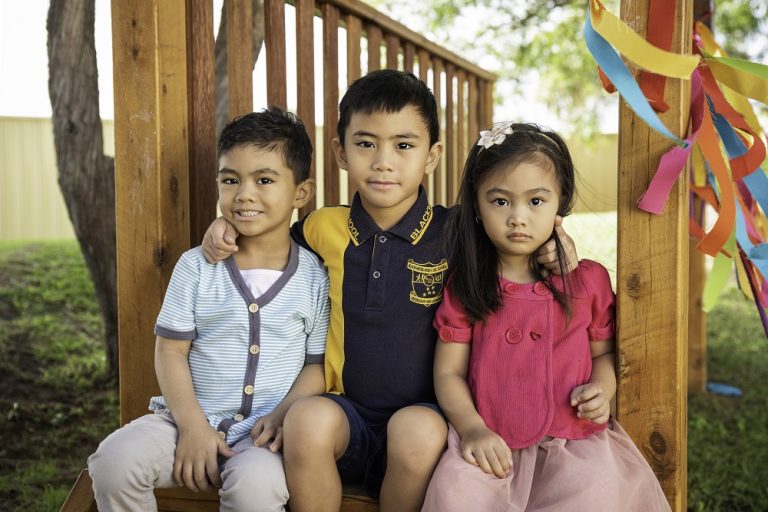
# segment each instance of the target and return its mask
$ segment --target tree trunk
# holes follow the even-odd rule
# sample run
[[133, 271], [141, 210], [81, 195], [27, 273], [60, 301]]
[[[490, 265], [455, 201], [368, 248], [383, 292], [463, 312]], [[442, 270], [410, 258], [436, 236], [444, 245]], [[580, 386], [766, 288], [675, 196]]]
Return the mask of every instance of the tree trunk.
[[95, 0], [51, 0], [47, 21], [47, 43], [49, 63], [49, 93], [52, 107], [54, 137], [59, 183], [76, 236], [92, 279], [105, 324], [105, 338], [109, 374], [117, 375], [117, 334], [114, 160], [103, 154], [103, 140], [98, 97], [97, 67], [94, 37]]

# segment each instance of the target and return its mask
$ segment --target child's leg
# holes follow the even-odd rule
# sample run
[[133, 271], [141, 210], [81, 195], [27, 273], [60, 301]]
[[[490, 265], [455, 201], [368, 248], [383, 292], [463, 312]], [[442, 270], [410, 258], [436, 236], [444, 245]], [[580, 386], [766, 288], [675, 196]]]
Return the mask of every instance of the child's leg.
[[349, 442], [350, 428], [346, 414], [340, 405], [328, 398], [320, 396], [301, 399], [292, 406], [286, 416], [283, 427], [285, 472], [290, 495], [290, 505], [292, 512], [320, 511], [337, 512], [340, 506], [342, 489], [340, 477], [335, 462], [345, 451]]
[[411, 406], [400, 410], [393, 415], [387, 427], [387, 468], [380, 495], [380, 507], [382, 512], [419, 511], [422, 505], [430, 477], [445, 447], [447, 432], [447, 425], [444, 419], [436, 410], [422, 406]]
[[281, 453], [274, 453], [265, 447], [254, 447], [252, 437], [247, 436], [231, 448], [236, 454], [226, 461], [221, 474], [222, 480], [222, 487], [220, 491], [220, 511], [284, 512], [288, 498], [288, 492], [286, 484], [282, 457]]
[[178, 435], [176, 427], [171, 418], [163, 414], [150, 414], [137, 419], [111, 434], [101, 442], [97, 450], [88, 460], [89, 473], [93, 481], [93, 488], [99, 511], [124, 510], [157, 510], [153, 492], [154, 487], [173, 487], [177, 486], [172, 476], [175, 449]]

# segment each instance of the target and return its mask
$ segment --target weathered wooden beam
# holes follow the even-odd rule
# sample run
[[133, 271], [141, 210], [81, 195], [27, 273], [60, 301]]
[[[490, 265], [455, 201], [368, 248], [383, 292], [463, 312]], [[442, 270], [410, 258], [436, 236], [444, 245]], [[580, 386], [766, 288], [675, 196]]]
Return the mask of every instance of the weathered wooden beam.
[[[620, 110], [618, 198], [618, 252], [617, 309], [618, 369], [617, 416], [654, 470], [674, 510], [686, 511], [687, 445], [686, 429], [687, 419], [688, 243], [688, 171], [684, 172], [671, 194], [663, 215], [651, 215], [636, 208], [636, 200], [646, 189], [664, 152], [674, 144], [653, 131], [622, 103]], [[684, 135], [688, 124], [690, 82], [668, 79], [665, 98], [671, 109], [660, 116], [673, 133]], [[692, 0], [679, 0], [676, 5], [675, 24], [672, 52], [691, 53]], [[621, 18], [643, 36], [648, 22], [649, 0], [621, 0]]]
[[187, 42], [187, 12], [184, 0], [122, 2], [115, 0], [112, 4], [112, 20], [115, 97], [115, 144], [118, 306], [120, 357], [120, 417], [123, 424], [146, 413], [149, 396], [159, 392], [154, 373], [154, 324], [161, 305], [164, 291], [178, 257], [190, 246], [188, 169], [189, 165]]

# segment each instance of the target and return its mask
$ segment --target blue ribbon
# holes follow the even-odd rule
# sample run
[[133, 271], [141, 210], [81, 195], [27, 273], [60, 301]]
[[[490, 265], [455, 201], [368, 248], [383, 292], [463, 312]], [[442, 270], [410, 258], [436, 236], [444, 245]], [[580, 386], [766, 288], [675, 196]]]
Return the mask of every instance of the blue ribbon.
[[619, 92], [630, 108], [652, 128], [665, 137], [671, 140], [677, 145], [684, 148], [688, 146], [687, 142], [670, 132], [658, 117], [648, 102], [639, 86], [619, 55], [614, 49], [601, 35], [596, 32], [591, 24], [589, 7], [584, 28], [584, 35], [587, 46], [597, 63]]

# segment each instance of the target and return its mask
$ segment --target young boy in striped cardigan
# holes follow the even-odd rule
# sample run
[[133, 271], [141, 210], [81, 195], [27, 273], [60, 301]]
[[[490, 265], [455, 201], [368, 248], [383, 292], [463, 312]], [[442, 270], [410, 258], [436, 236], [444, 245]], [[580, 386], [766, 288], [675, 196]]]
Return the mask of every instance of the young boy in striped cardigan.
[[175, 267], [156, 325], [155, 368], [163, 396], [152, 397], [149, 408], [153, 411], [110, 434], [88, 460], [99, 510], [155, 510], [153, 488], [183, 486], [195, 491], [220, 486], [221, 510], [283, 511], [288, 498], [281, 453], [283, 419], [290, 405], [300, 398], [325, 392], [323, 368], [328, 317], [328, 278], [317, 257], [291, 240], [289, 229], [293, 210], [307, 204], [316, 187], [309, 175], [313, 148], [302, 123], [293, 115], [274, 107], [235, 119], [223, 131], [219, 140], [217, 178], [221, 215], [237, 228], [239, 251], [222, 262], [208, 265], [199, 246], [183, 254]]

